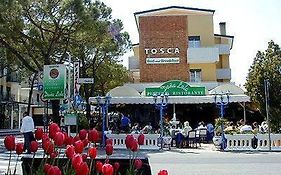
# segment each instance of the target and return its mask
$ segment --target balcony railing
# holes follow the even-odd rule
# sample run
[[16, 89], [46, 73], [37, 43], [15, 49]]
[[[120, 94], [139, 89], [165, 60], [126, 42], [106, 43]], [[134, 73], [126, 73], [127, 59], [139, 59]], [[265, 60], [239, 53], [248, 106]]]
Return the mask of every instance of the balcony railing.
[[230, 45], [226, 44], [216, 44], [215, 47], [219, 49], [219, 54], [221, 55], [226, 54], [230, 54]]
[[216, 70], [217, 74], [217, 79], [231, 79], [231, 69], [227, 69], [229, 68], [225, 69], [218, 69]]
[[219, 61], [219, 48], [215, 47], [201, 47], [199, 48], [188, 48], [187, 51], [187, 62], [190, 63], [213, 63]]

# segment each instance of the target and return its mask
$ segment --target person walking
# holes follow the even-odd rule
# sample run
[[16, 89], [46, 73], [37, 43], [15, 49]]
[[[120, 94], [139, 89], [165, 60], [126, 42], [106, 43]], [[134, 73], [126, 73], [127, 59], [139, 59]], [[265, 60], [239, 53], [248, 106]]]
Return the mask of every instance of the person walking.
[[27, 150], [27, 153], [31, 153], [30, 150], [30, 145], [31, 141], [35, 140], [33, 133], [34, 131], [34, 122], [32, 117], [27, 114], [29, 113], [25, 112], [23, 114], [22, 125], [20, 131], [23, 133], [24, 137], [24, 150]]

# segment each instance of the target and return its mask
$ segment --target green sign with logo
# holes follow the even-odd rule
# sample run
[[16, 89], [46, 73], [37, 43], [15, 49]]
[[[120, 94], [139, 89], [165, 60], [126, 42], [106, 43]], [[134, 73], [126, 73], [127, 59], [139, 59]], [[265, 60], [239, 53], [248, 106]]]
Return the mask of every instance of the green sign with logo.
[[66, 66], [62, 64], [57, 64], [59, 65], [44, 65], [43, 87], [43, 91], [44, 97], [42, 98], [52, 100], [57, 99], [61, 99], [65, 98], [66, 80]]
[[178, 80], [173, 80], [166, 82], [159, 87], [155, 88], [146, 88], [145, 90], [146, 96], [153, 96], [154, 94], [158, 95], [162, 94], [166, 94], [170, 96], [204, 96], [205, 94], [205, 87], [193, 87], [189, 85], [185, 82]]

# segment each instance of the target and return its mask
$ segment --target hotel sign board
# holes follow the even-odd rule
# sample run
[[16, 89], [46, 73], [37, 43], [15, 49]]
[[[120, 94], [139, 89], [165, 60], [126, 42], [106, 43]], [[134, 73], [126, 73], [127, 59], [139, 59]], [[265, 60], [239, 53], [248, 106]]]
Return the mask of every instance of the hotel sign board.
[[153, 88], [146, 88], [145, 91], [145, 95], [148, 96], [158, 95], [163, 94], [167, 94], [170, 96], [204, 96], [205, 94], [205, 87], [193, 87], [189, 85], [185, 82], [178, 80], [172, 80], [167, 82], [166, 82], [159, 87]]
[[62, 64], [59, 64], [55, 65], [44, 65], [43, 85], [43, 89], [44, 99], [54, 100], [57, 99], [61, 99], [65, 98], [66, 80], [66, 66]]
[[173, 58], [146, 58], [146, 64], [176, 64], [180, 63], [180, 59], [179, 57], [175, 57]]

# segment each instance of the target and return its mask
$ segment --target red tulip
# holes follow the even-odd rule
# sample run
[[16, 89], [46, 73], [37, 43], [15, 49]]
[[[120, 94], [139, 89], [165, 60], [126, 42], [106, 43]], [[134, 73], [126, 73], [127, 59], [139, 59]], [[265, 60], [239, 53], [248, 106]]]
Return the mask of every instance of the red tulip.
[[42, 137], [42, 141], [45, 139], [49, 139], [49, 136], [45, 133], [43, 133]]
[[83, 129], [79, 131], [79, 136], [80, 140], [84, 140], [87, 136], [87, 130]]
[[67, 157], [67, 158], [72, 159], [75, 153], [75, 149], [73, 145], [67, 145], [67, 147], [65, 151], [65, 153]]
[[136, 169], [140, 169], [141, 168], [143, 163], [142, 160], [138, 159], [137, 158], [134, 162], [134, 166]]
[[45, 148], [43, 148], [46, 154], [50, 154], [49, 155], [54, 152], [54, 146], [49, 140], [46, 144]]
[[38, 147], [38, 142], [36, 141], [32, 141], [30, 144], [30, 151], [35, 153], [36, 151], [37, 153]]
[[57, 157], [58, 156], [58, 152], [56, 151], [55, 151], [50, 154], [50, 158], [53, 159]]
[[78, 169], [76, 169], [76, 175], [88, 175], [89, 173], [89, 168], [86, 162], [82, 162], [82, 164], [81, 162]]
[[130, 146], [131, 151], [136, 152], [138, 150], [139, 144], [138, 146], [138, 141], [136, 139], [132, 139], [134, 140], [131, 142], [131, 148]]
[[80, 140], [76, 141], [74, 144], [76, 154], [77, 153], [82, 153], [84, 148], [84, 145], [82, 141]]
[[168, 171], [166, 170], [160, 170], [158, 173], [158, 175], [168, 175]]
[[80, 139], [79, 135], [76, 135], [74, 138], [74, 143], [77, 141], [81, 140]]
[[113, 145], [113, 140], [111, 139], [107, 139], [106, 142], [106, 146], [108, 144]]
[[99, 138], [99, 135], [97, 130], [95, 129], [91, 129], [93, 130], [89, 130], [88, 137], [89, 141], [92, 142], [97, 142]]
[[42, 128], [37, 128], [35, 132], [35, 139], [37, 140], [41, 140], [43, 136], [43, 132], [44, 133]]
[[4, 140], [4, 143], [5, 147], [8, 151], [12, 151], [15, 150], [15, 137], [11, 135], [7, 136], [6, 136]]
[[109, 144], [105, 146], [107, 147], [106, 148], [105, 151], [106, 149], [106, 153], [109, 157], [109, 155], [112, 155], [113, 151], [113, 146]]
[[130, 134], [126, 136], [125, 142], [127, 149], [130, 149], [131, 147], [131, 145], [134, 139], [134, 136]]
[[119, 170], [120, 166], [119, 162], [115, 162], [113, 166], [114, 166], [114, 171], [117, 172]]
[[53, 123], [49, 125], [49, 137], [53, 139], [58, 131], [59, 132], [60, 132], [60, 128], [59, 127], [56, 123]]
[[82, 141], [84, 145], [84, 147], [87, 147], [89, 143], [89, 140], [87, 139], [85, 139]]
[[114, 171], [114, 169], [112, 165], [111, 164], [107, 164], [107, 163], [102, 166], [102, 171], [103, 175], [113, 175]]
[[47, 163], [44, 165], [43, 171], [45, 172], [46, 175], [51, 167], [51, 165]]
[[48, 171], [47, 175], [61, 175], [62, 174], [60, 169], [56, 166], [51, 166], [49, 170]]
[[17, 145], [16, 143], [16, 147], [15, 150], [16, 148], [16, 153], [19, 155], [23, 153], [24, 149], [24, 145], [22, 143], [18, 143]]
[[102, 171], [103, 163], [99, 161], [97, 161], [96, 164], [96, 169], [97, 173], [101, 173]]
[[82, 162], [83, 162], [82, 156], [78, 154], [75, 154], [72, 159], [72, 165], [75, 170], [77, 170]]
[[89, 158], [95, 159], [97, 155], [97, 151], [96, 147], [91, 147], [93, 148], [89, 148], [88, 153], [88, 155], [91, 157]]
[[59, 132], [58, 131], [55, 135], [54, 140], [55, 145], [60, 146], [62, 146], [64, 144], [65, 136], [63, 133]]
[[144, 134], [140, 134], [138, 137], [138, 144], [140, 145], [144, 145], [144, 142], [145, 138]]
[[86, 154], [82, 154], [82, 158], [84, 162], [87, 160], [88, 155]]
[[67, 136], [65, 139], [65, 145], [72, 145], [74, 142], [74, 140], [72, 136]]

